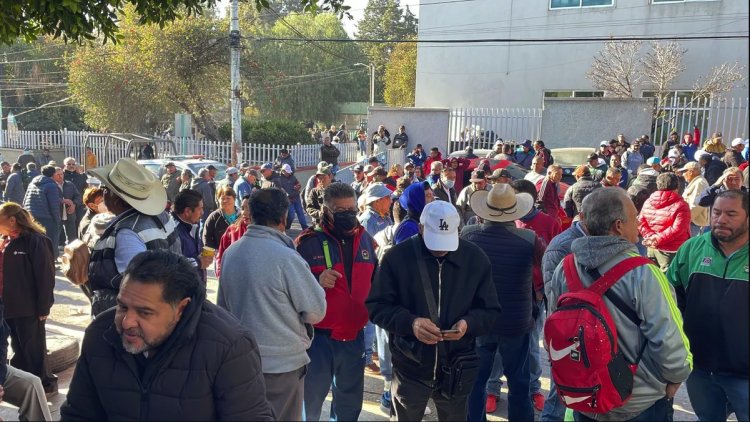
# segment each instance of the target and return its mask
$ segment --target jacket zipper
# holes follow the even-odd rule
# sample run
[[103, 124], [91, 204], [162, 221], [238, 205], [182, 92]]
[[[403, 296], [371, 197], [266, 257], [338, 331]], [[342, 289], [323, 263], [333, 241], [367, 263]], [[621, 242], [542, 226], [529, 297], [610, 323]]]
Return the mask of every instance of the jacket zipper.
[[580, 325], [578, 334], [580, 347], [580, 351], [585, 367], [588, 368], [590, 367], [590, 362], [587, 353], [584, 340], [584, 327]]
[[592, 306], [584, 304], [575, 304], [573, 305], [567, 305], [556, 308], [559, 310], [582, 309], [586, 309], [594, 315], [598, 319], [599, 319], [610, 341], [611, 349], [611, 353], [613, 357], [615, 355], [614, 350], [615, 345], [613, 336], [606, 324], [605, 320], [601, 314], [595, 309]]
[[[438, 284], [437, 317], [438, 321], [434, 321], [438, 324], [440, 324], [441, 300], [442, 273], [442, 262], [438, 261]], [[437, 379], [437, 374], [439, 359], [439, 348], [437, 344], [435, 347], [435, 360], [433, 376], [433, 384]]]
[[565, 386], [558, 383], [556, 383], [557, 387], [562, 390], [566, 390], [571, 392], [580, 393], [594, 393], [598, 391], [598, 390], [602, 387], [598, 384], [593, 387], [575, 387]]

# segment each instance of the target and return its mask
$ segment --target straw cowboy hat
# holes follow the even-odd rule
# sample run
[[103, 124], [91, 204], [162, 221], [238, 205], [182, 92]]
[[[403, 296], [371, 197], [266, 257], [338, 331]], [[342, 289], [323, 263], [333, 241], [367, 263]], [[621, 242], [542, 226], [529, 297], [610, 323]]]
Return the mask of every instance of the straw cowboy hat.
[[151, 172], [131, 158], [121, 158], [116, 163], [89, 170], [88, 173], [100, 180], [102, 184], [135, 209], [143, 214], [155, 216], [164, 211], [167, 203], [166, 190]]
[[509, 222], [517, 220], [526, 215], [531, 211], [534, 201], [531, 195], [524, 193], [520, 193], [516, 194], [513, 188], [507, 184], [502, 183], [493, 185], [491, 191], [481, 190], [475, 191], [470, 198], [470, 207], [475, 213], [484, 220], [496, 222]]

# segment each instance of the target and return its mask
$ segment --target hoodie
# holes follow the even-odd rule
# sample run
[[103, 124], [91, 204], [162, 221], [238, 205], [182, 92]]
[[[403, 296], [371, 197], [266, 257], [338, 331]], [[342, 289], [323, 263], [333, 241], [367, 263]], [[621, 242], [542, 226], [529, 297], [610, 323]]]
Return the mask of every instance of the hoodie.
[[399, 198], [399, 202], [402, 208], [407, 210], [407, 217], [396, 228], [394, 234], [394, 245], [398, 244], [414, 235], [419, 233], [419, 221], [422, 212], [425, 206], [425, 187], [423, 183], [417, 183], [411, 185], [405, 189], [403, 193]]
[[655, 236], [656, 242], [653, 248], [664, 252], [676, 252], [682, 244], [690, 238], [690, 224], [691, 218], [690, 209], [686, 201], [677, 193], [673, 191], [660, 191], [653, 193], [645, 202], [638, 218], [639, 222], [639, 233], [645, 238]]
[[321, 321], [326, 313], [325, 292], [311, 272], [308, 263], [296, 252], [292, 239], [276, 229], [258, 225], [249, 225], [244, 235], [224, 252], [217, 300], [217, 304], [237, 317], [248, 331], [254, 334], [260, 350], [263, 373], [284, 373], [293, 371], [311, 362], [306, 352], [311, 343], [313, 332], [312, 325]]
[[[634, 377], [634, 388], [630, 400], [623, 406], [603, 415], [585, 414], [598, 420], [630, 420], [664, 397], [667, 383], [680, 383], [686, 381], [692, 369], [692, 358], [689, 342], [682, 328], [683, 320], [672, 295], [672, 290], [665, 276], [655, 264], [637, 267], [625, 274], [609, 291], [631, 306], [642, 322], [637, 327], [605, 297], [604, 300], [617, 330], [619, 349], [629, 362], [635, 362], [638, 352], [645, 346], [642, 357]], [[595, 281], [588, 271], [596, 270], [603, 274], [625, 258], [638, 255], [635, 245], [619, 237], [607, 236], [580, 237], [572, 242], [571, 248], [576, 260], [578, 271], [583, 285], [587, 287]], [[562, 265], [558, 265], [551, 280], [545, 285], [550, 314], [556, 310], [559, 296], [568, 291]]]
[[30, 212], [35, 219], [42, 219], [53, 220], [58, 223], [61, 223], [62, 213], [62, 203], [61, 192], [56, 182], [52, 178], [41, 175], [32, 179], [24, 198], [23, 203], [23, 207]]

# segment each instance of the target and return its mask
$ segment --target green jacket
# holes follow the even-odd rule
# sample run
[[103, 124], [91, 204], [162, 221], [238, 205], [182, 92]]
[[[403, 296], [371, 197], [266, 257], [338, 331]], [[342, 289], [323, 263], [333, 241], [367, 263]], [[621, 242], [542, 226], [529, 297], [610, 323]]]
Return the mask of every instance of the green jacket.
[[747, 335], [750, 330], [750, 313], [748, 305], [749, 283], [748, 248], [747, 244], [728, 257], [723, 254], [711, 232], [690, 239], [681, 246], [671, 264], [667, 273], [668, 280], [675, 286], [679, 308], [683, 314], [685, 331], [691, 343], [695, 367], [702, 370], [722, 374], [747, 378], [750, 369], [748, 356], [750, 352], [747, 339]]

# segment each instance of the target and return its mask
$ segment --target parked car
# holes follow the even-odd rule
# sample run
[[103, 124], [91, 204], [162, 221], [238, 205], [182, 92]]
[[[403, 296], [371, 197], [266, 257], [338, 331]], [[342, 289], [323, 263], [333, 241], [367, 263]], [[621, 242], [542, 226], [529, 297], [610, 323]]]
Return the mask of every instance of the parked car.
[[199, 170], [212, 164], [217, 170], [216, 181], [224, 179], [226, 175], [227, 165], [215, 160], [209, 160], [200, 155], [184, 155], [182, 156], [166, 156], [165, 158], [145, 160], [137, 160], [137, 162], [145, 167], [155, 175], [159, 180], [166, 170], [164, 164], [170, 161], [174, 163], [178, 171], [182, 172], [185, 169], [190, 169], [195, 177]]
[[563, 173], [562, 182], [568, 185], [571, 185], [576, 182], [573, 172], [580, 165], [588, 163], [587, 158], [596, 149], [588, 147], [573, 147], [569, 148], [557, 148], [551, 149], [551, 153], [554, 158], [554, 163], [563, 167]]

